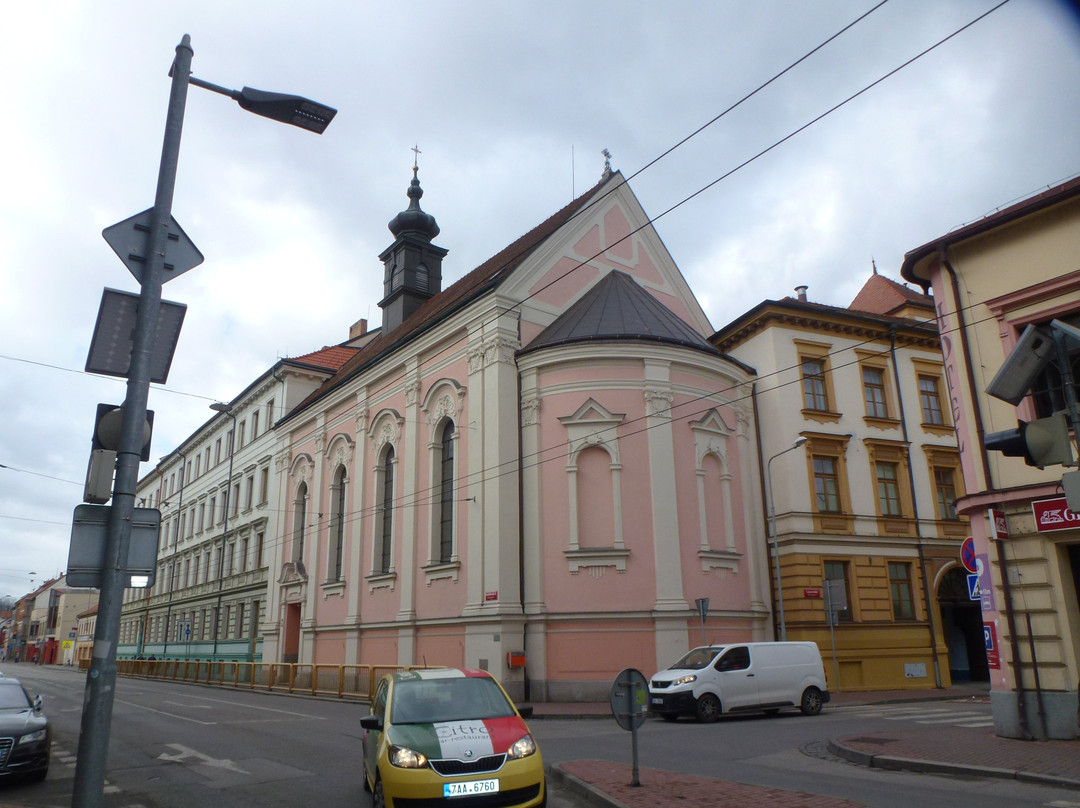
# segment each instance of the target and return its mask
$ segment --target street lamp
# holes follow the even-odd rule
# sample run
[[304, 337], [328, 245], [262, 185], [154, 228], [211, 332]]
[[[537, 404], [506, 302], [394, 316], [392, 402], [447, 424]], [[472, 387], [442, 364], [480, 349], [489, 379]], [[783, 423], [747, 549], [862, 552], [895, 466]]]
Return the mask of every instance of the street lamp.
[[[119, 638], [127, 562], [142, 449], [159, 316], [162, 308], [161, 290], [166, 277], [166, 250], [170, 239], [180, 235], [171, 215], [188, 84], [206, 85], [190, 76], [193, 51], [186, 33], [177, 47], [170, 74], [172, 81], [154, 204], [147, 219], [138, 219], [147, 236], [136, 276], [140, 284], [130, 359], [127, 381], [112, 500], [108, 520], [93, 655], [87, 677], [73, 791], [72, 808], [103, 808], [104, 783], [116, 679], [116, 648]], [[243, 109], [321, 134], [336, 110], [296, 97], [245, 90], [233, 95]], [[197, 265], [200, 259], [186, 263], [186, 269]]]
[[781, 641], [787, 640], [783, 598], [778, 539], [776, 524], [775, 503], [772, 486], [771, 465], [776, 458], [803, 445], [807, 442], [807, 437], [799, 436], [793, 445], [779, 452], [768, 459], [766, 466], [766, 474], [769, 502], [769, 509], [777, 589], [778, 615]]
[[218, 569], [219, 587], [215, 612], [214, 633], [213, 658], [217, 655], [224, 574], [224, 562], [231, 498], [236, 426], [236, 418], [231, 404], [217, 402], [210, 405], [210, 409], [229, 416], [232, 420], [232, 428], [229, 433], [229, 464], [227, 481], [223, 504], [224, 508], [224, 518]]

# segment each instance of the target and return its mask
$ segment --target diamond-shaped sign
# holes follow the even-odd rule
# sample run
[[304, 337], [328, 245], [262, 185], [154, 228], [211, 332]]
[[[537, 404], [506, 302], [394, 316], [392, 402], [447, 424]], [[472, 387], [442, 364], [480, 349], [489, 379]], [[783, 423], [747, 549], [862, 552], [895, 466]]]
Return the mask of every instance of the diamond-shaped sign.
[[[153, 211], [149, 209], [104, 229], [101, 234], [140, 284], [145, 263]], [[179, 225], [171, 216], [167, 238], [162, 283], [167, 282], [202, 263], [205, 258]]]

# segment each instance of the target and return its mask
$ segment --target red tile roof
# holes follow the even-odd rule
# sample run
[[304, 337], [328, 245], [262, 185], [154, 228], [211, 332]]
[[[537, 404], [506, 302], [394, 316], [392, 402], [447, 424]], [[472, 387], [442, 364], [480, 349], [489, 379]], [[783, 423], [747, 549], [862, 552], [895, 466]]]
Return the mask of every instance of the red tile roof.
[[324, 346], [322, 349], [296, 357], [291, 357], [287, 361], [320, 367], [330, 370], [336, 370], [340, 368], [360, 350], [349, 346]]
[[875, 273], [869, 279], [848, 307], [854, 310], [877, 314], [890, 315], [907, 305], [911, 305], [928, 309], [928, 315], [932, 315], [934, 308], [933, 299], [929, 296], [911, 289], [897, 282]]

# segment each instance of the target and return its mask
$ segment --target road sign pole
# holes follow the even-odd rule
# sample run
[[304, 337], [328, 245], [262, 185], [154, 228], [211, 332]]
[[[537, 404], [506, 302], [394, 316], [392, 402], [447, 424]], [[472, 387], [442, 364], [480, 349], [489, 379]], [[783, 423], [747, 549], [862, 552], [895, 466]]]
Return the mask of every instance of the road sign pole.
[[88, 670], [73, 789], [72, 808], [102, 808], [104, 801], [104, 782], [116, 680], [116, 648], [119, 638], [126, 564], [144, 435], [151, 371], [151, 360], [161, 303], [164, 263], [192, 54], [189, 37], [185, 35], [176, 49], [171, 90], [150, 231], [147, 235], [146, 263], [141, 285], [121, 432], [105, 556], [91, 664]]

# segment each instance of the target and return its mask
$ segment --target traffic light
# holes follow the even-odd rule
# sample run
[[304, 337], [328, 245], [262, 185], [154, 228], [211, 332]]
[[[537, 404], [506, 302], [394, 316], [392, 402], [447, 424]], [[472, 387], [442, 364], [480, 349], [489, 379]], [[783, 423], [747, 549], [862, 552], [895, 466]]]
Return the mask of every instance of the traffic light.
[[[119, 448], [121, 436], [123, 413], [120, 406], [98, 403], [92, 439], [92, 450], [107, 450], [115, 453]], [[140, 454], [140, 459], [145, 462], [149, 460], [152, 431], [154, 416], [153, 411], [147, 410], [143, 433], [144, 440]]]
[[[116, 461], [116, 455], [120, 442], [122, 423], [122, 410], [119, 406], [98, 403], [92, 437], [92, 445], [84, 489], [83, 501], [92, 504], [106, 504], [111, 497]], [[140, 456], [142, 461], [148, 461], [154, 413], [147, 410], [147, 418], [143, 433], [144, 441]]]
[[1028, 422], [1019, 421], [1019, 428], [987, 434], [983, 442], [987, 449], [1000, 452], [1006, 456], [1023, 458], [1027, 465], [1042, 468], [1048, 465], [1075, 465], [1074, 455], [1065, 412], [1060, 410], [1049, 417]]

